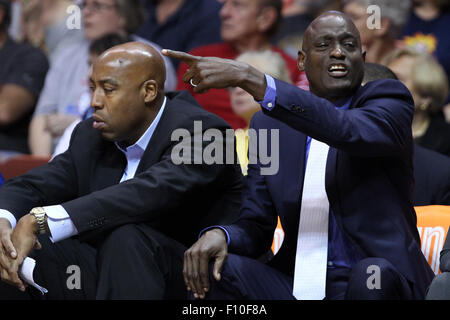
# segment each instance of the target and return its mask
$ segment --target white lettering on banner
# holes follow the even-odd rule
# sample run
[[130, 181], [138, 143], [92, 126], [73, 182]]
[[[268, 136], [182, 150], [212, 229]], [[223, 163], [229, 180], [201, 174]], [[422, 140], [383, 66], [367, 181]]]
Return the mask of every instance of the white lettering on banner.
[[439, 259], [439, 255], [444, 243], [445, 233], [444, 227], [439, 226], [434, 227], [418, 227], [419, 234], [421, 239], [421, 249], [425, 257], [426, 258], [435, 274], [439, 274], [439, 267], [440, 263]]

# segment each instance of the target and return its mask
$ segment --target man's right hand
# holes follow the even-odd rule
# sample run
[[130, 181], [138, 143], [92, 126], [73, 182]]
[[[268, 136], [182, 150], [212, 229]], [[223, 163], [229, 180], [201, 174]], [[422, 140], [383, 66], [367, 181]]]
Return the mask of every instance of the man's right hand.
[[0, 217], [0, 273], [2, 280], [12, 278], [22, 285], [18, 286], [20, 290], [24, 291], [25, 287], [16, 274], [10, 274], [9, 271], [17, 258], [17, 252], [13, 244], [12, 239], [12, 235], [13, 231], [10, 222], [6, 219]]
[[184, 254], [184, 261], [183, 272], [184, 280], [188, 290], [192, 292], [195, 298], [203, 299], [209, 290], [209, 263], [210, 259], [214, 258], [213, 277], [214, 275], [215, 280], [220, 281], [221, 277], [220, 273], [224, 262], [228, 254], [228, 248], [226, 236], [222, 230], [217, 228], [218, 229], [212, 229], [204, 233], [197, 242], [192, 245]]
[[2, 262], [4, 257], [6, 257], [14, 259], [18, 256], [12, 242], [11, 237], [13, 230], [12, 230], [10, 222], [6, 219], [4, 218], [0, 218], [0, 265], [3, 266]]

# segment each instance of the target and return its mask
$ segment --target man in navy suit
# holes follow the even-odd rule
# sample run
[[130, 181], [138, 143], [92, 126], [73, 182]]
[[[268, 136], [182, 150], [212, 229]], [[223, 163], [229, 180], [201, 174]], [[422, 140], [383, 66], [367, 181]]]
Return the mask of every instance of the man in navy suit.
[[[280, 164], [278, 174], [264, 176], [260, 174], [261, 163], [249, 165], [239, 220], [231, 225], [214, 227], [204, 232], [196, 243], [185, 253], [184, 270], [185, 283], [196, 298], [227, 299], [333, 299], [423, 299], [433, 274], [420, 249], [420, 240], [416, 226], [416, 217], [412, 204], [413, 177], [411, 124], [414, 106], [410, 93], [400, 82], [393, 80], [378, 80], [361, 87], [364, 71], [364, 54], [357, 29], [347, 16], [338, 12], [328, 12], [315, 19], [307, 29], [298, 59], [299, 69], [305, 70], [310, 84], [310, 93], [268, 76], [244, 64], [235, 61], [196, 57], [163, 49], [164, 54], [181, 59], [191, 65], [183, 79], [190, 82], [196, 92], [222, 87], [240, 87], [249, 92], [262, 105], [262, 111], [253, 117], [251, 125], [253, 129], [279, 129]], [[323, 224], [313, 224], [299, 233], [302, 218], [311, 214], [302, 207], [304, 198], [312, 196], [305, 186], [318, 174], [307, 175], [313, 145], [322, 142], [328, 147], [323, 168], [327, 219]], [[324, 226], [328, 229], [325, 260], [311, 276], [299, 281], [305, 275], [296, 268], [306, 260], [297, 247], [306, 242], [304, 235]], [[266, 264], [253, 259], [267, 251], [271, 243], [278, 216], [285, 233], [284, 242], [275, 257]], [[319, 285], [324, 285], [324, 294], [308, 295], [308, 287], [314, 281], [311, 291], [316, 290]], [[313, 200], [308, 207], [322, 206], [322, 201]], [[325, 270], [324, 284], [316, 281], [322, 275], [320, 270]], [[209, 263], [212, 258], [212, 270], [209, 274]]]

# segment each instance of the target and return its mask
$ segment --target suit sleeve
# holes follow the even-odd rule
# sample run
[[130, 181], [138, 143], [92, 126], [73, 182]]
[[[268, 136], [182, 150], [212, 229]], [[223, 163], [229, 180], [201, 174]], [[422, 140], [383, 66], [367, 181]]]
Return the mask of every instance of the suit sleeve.
[[[197, 197], [201, 201], [200, 194], [203, 189], [203, 194], [221, 182], [226, 184], [227, 175], [234, 174], [230, 171], [235, 169], [235, 165], [213, 164], [194, 164], [195, 143], [191, 148], [191, 164], [175, 164], [172, 158], [172, 150], [179, 142], [173, 142], [158, 162], [137, 175], [132, 179], [123, 182], [66, 202], [61, 204], [69, 214], [77, 229], [81, 239], [100, 236], [123, 224], [144, 222], [157, 225], [162, 218], [166, 220], [172, 216], [175, 222], [177, 215], [189, 214], [183, 211], [183, 203], [191, 202], [193, 197]], [[202, 141], [202, 150], [206, 149], [210, 142]], [[225, 126], [220, 131], [225, 136]], [[203, 130], [207, 130], [208, 126], [204, 125]]]
[[277, 96], [275, 107], [269, 111], [263, 108], [263, 112], [267, 115], [277, 119], [315, 139], [354, 155], [366, 157], [393, 156], [400, 154], [411, 145], [411, 126], [414, 109], [413, 100], [408, 90], [400, 82], [392, 80], [375, 81], [366, 85], [363, 89], [364, 97], [353, 97], [358, 99], [355, 108], [347, 110], [339, 110], [330, 102], [289, 84], [276, 80]]
[[[9, 180], [0, 188], [0, 207], [13, 213], [18, 221], [22, 216], [26, 214], [34, 207], [51, 205], [55, 205], [73, 198], [78, 195], [77, 174], [76, 169], [74, 165], [71, 153], [67, 151], [46, 164], [31, 170], [26, 174]], [[79, 127], [78, 125], [74, 130], [73, 138]]]
[[[258, 159], [257, 164], [248, 164], [248, 174], [244, 179], [244, 185], [242, 203], [238, 221], [232, 225], [224, 226], [228, 233], [230, 241], [229, 248], [229, 252], [251, 257], [258, 257], [263, 254], [269, 249], [273, 239], [273, 235], [277, 221], [277, 214], [270, 194], [267, 187], [265, 176], [260, 174], [262, 165]], [[252, 120], [250, 127], [257, 130], [258, 126], [255, 116]], [[249, 144], [258, 143], [250, 137]]]

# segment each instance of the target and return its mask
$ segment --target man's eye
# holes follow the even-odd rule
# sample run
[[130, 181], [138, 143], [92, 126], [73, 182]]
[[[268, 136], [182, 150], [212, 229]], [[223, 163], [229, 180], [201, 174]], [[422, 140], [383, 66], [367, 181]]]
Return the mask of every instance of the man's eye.
[[347, 43], [344, 44], [344, 45], [349, 48], [354, 48], [355, 46], [355, 44], [351, 42]]
[[107, 93], [111, 93], [116, 89], [112, 88], [104, 88], [104, 91]]

